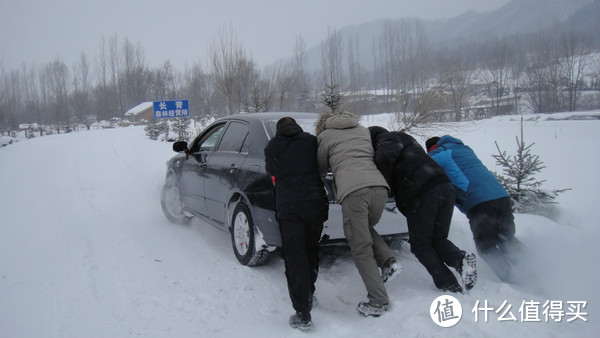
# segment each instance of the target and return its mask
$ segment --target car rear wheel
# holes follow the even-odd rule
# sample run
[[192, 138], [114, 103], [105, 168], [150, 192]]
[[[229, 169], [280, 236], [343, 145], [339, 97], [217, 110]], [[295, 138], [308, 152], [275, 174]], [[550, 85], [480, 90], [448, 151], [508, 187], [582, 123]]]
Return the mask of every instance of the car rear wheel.
[[190, 223], [192, 217], [185, 215], [180, 190], [175, 175], [169, 175], [161, 192], [161, 204], [163, 212], [167, 219], [172, 223], [186, 225]]
[[239, 202], [235, 208], [232, 217], [231, 235], [233, 250], [237, 259], [242, 265], [255, 266], [261, 265], [265, 263], [269, 255], [269, 251], [265, 250], [256, 251], [254, 236], [254, 225], [253, 220], [247, 205], [243, 202]]

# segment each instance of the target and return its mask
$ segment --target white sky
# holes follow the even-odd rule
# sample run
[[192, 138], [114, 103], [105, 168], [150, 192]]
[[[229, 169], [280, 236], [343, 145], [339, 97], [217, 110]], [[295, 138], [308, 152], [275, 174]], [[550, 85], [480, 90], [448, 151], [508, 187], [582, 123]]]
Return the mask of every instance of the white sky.
[[301, 0], [263, 0], [259, 1], [239, 0], [167, 0], [0, 0], [0, 59], [5, 69], [15, 69], [24, 63], [28, 66], [44, 64], [59, 58], [70, 66], [78, 60], [81, 52], [85, 52], [89, 58], [96, 57], [102, 37], [108, 39], [116, 34], [121, 44], [126, 37], [134, 44], [141, 43], [149, 65], [158, 66], [168, 59], [181, 71], [185, 63], [205, 62], [209, 43], [225, 28], [231, 26], [246, 50], [261, 67], [292, 55], [296, 37], [301, 35], [309, 49], [326, 37], [329, 29], [384, 19], [407, 17], [415, 17], [427, 19], [455, 16], [469, 10], [484, 11], [499, 8], [510, 0]]

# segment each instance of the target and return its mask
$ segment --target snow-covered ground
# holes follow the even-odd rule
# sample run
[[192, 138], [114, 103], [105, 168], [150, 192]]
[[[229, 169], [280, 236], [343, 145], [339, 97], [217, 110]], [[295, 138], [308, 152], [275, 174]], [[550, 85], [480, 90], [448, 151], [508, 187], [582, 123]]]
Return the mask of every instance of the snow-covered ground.
[[[273, 257], [266, 266], [252, 268], [239, 265], [232, 252], [229, 235], [197, 220], [187, 227], [169, 224], [161, 212], [159, 196], [167, 161], [173, 154], [170, 143], [148, 140], [141, 126], [37, 137], [0, 148], [0, 337], [265, 337], [304, 336], [308, 334], [289, 328], [287, 321], [292, 312], [280, 257]], [[428, 310], [435, 298], [444, 294], [435, 288], [428, 274], [411, 253], [407, 244], [396, 254], [405, 271], [387, 285], [391, 300], [391, 311], [380, 318], [362, 318], [356, 311], [357, 302], [366, 300], [366, 292], [348, 253], [324, 254], [317, 286], [319, 305], [312, 311], [314, 327], [309, 334], [321, 337], [597, 337], [600, 332], [600, 274], [596, 260], [600, 255], [600, 208], [598, 204], [600, 157], [596, 148], [600, 119], [551, 121], [545, 116], [525, 122], [525, 141], [547, 166], [540, 174], [548, 189], [573, 188], [559, 196], [559, 213], [551, 220], [540, 216], [516, 214], [517, 236], [533, 251], [529, 260], [541, 276], [522, 289], [499, 282], [484, 261], [478, 261], [479, 281], [473, 290], [456, 296], [463, 308], [462, 320], [452, 327], [443, 329], [432, 321]], [[491, 155], [497, 153], [494, 141], [510, 154], [515, 152], [520, 118], [505, 116], [483, 121], [455, 124], [435, 134], [452, 134], [471, 146], [490, 169], [498, 170]], [[467, 220], [456, 209], [450, 233], [451, 240], [464, 250], [475, 251]], [[545, 318], [546, 301], [563, 308], [564, 317]], [[386, 115], [364, 118], [364, 124], [388, 126]], [[573, 302], [587, 302], [580, 318], [576, 318]], [[472, 311], [477, 303], [480, 309], [486, 301], [490, 309], [486, 323], [483, 311]]]

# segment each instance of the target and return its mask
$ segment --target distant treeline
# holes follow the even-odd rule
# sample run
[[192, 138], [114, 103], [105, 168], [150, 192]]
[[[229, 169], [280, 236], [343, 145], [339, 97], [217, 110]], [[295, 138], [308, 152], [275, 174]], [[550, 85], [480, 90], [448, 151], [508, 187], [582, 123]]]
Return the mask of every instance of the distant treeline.
[[358, 39], [342, 36], [338, 30], [330, 30], [322, 45], [320, 67], [307, 68], [306, 46], [302, 37], [297, 37], [291, 60], [260, 69], [232, 30], [225, 28], [211, 41], [207, 59], [184, 69], [177, 69], [167, 60], [158, 67], [148, 66], [142, 46], [125, 39], [120, 41], [116, 36], [101, 40], [97, 54], [91, 57], [83, 53], [75, 64], [68, 66], [59, 58], [40, 66], [23, 65], [17, 69], [8, 70], [2, 67], [0, 74], [0, 132], [14, 130], [21, 123], [34, 123], [59, 126], [122, 117], [126, 111], [142, 102], [180, 98], [188, 99], [192, 116], [199, 118], [246, 112], [273, 111], [322, 111], [327, 108], [321, 101], [323, 91], [335, 88], [342, 98], [343, 107], [359, 114], [391, 112], [437, 116], [438, 120], [452, 120], [524, 111], [538, 113], [600, 108], [600, 53], [587, 32], [561, 26], [535, 33], [521, 34], [477, 41], [431, 45], [419, 19], [407, 19], [386, 23], [378, 37], [372, 42], [370, 59], [360, 58]]

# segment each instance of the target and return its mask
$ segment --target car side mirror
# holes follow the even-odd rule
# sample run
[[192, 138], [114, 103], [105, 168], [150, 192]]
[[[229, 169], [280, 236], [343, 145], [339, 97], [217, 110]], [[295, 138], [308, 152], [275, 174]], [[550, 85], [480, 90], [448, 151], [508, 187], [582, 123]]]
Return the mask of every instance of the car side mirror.
[[187, 143], [188, 142], [182, 141], [178, 141], [174, 143], [173, 144], [173, 150], [176, 152], [184, 152], [188, 150]]

